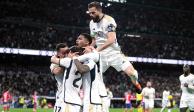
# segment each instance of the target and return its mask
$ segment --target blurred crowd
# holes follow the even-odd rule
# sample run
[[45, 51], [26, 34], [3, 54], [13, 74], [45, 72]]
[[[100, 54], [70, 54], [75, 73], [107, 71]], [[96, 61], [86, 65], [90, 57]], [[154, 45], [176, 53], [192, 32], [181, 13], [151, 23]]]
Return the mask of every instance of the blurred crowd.
[[[125, 55], [129, 56], [163, 58], [180, 59], [193, 60], [194, 54], [193, 50], [194, 46], [194, 39], [192, 38], [194, 35], [194, 27], [193, 22], [194, 18], [193, 7], [189, 2], [183, 2], [183, 0], [176, 1], [172, 0], [165, 1], [157, 0], [130, 0], [128, 4], [113, 3], [111, 2], [108, 6], [106, 1], [103, 2], [104, 12], [114, 17], [118, 26], [117, 29], [117, 38], [122, 50]], [[52, 0], [46, 0], [48, 1], [40, 0], [35, 2], [26, 0], [6, 0], [4, 1], [0, 1], [0, 47], [20, 48], [31, 49], [50, 50], [54, 50], [57, 43], [65, 42], [70, 46], [74, 45], [77, 36], [81, 33], [85, 32], [89, 33], [89, 17], [86, 13], [87, 9], [87, 5], [91, 0], [59, 0], [55, 2]], [[52, 75], [49, 70], [49, 67], [43, 66], [38, 67], [33, 65], [26, 67], [4, 67], [1, 64], [0, 73], [0, 94], [11, 86], [13, 90], [13, 94], [19, 98], [19, 96], [29, 96], [36, 90], [39, 95], [54, 96], [56, 89], [56, 83]], [[156, 90], [156, 97], [158, 98], [162, 96], [162, 91], [168, 86], [174, 95], [179, 95], [180, 91], [178, 77], [180, 73], [176, 71], [170, 73], [164, 69], [156, 70], [151, 68], [148, 70], [143, 70], [139, 71], [141, 84], [145, 86], [145, 83], [149, 80], [153, 81], [153, 86]], [[107, 87], [109, 87], [112, 92], [114, 97], [122, 97], [125, 91], [129, 89], [134, 90], [128, 77], [123, 72], [119, 73], [112, 69], [109, 69], [104, 76], [104, 80]], [[3, 55], [2, 59], [10, 59]], [[29, 61], [28, 58], [23, 58], [25, 59]], [[130, 36], [132, 35], [139, 35], [137, 36]]]
[[[39, 95], [54, 96], [56, 91], [56, 82], [52, 74], [50, 73], [49, 68], [43, 67], [30, 66], [27, 68], [23, 67], [23, 68], [8, 69], [8, 68], [0, 70], [0, 82], [1, 88], [0, 93], [2, 94], [3, 90], [5, 90], [11, 87], [14, 91], [15, 92], [13, 92], [15, 96], [27, 96], [31, 95], [34, 91], [37, 91]], [[145, 70], [139, 71], [139, 79], [143, 86], [145, 87], [147, 81], [151, 81], [153, 84], [153, 86], [156, 90], [156, 97], [161, 99], [164, 88], [168, 86], [171, 90], [172, 94], [177, 95], [179, 95], [180, 91], [178, 75], [182, 74], [175, 71], [170, 74], [164, 69], [162, 70], [155, 70], [149, 69], [151, 70]], [[109, 87], [112, 92], [114, 97], [121, 97], [123, 96], [125, 91], [130, 90], [135, 91], [133, 86], [130, 81], [129, 77], [122, 72], [120, 72], [120, 73], [115, 70], [111, 68], [104, 74], [104, 81], [107, 87]], [[37, 70], [36, 71], [32, 70], [32, 68]]]
[[[194, 34], [194, 25], [193, 27], [194, 14], [191, 10], [192, 8], [189, 3], [176, 2], [172, 0], [164, 2], [165, 1], [152, 1], [148, 0], [138, 1], [131, 0], [126, 4], [113, 3], [111, 2], [108, 6], [105, 0], [102, 4], [104, 8], [104, 12], [114, 17], [118, 25], [117, 30], [117, 37], [122, 49], [127, 56], [136, 56], [160, 58], [192, 59], [193, 59], [194, 53], [190, 52], [194, 47], [192, 43], [194, 42], [193, 36]], [[72, 1], [70, 0], [66, 1], [60, 0], [54, 3], [52, 0], [44, 1], [41, 0], [36, 2], [28, 1], [24, 0], [18, 1], [7, 0], [0, 2], [1, 9], [0, 12], [0, 34], [1, 36], [0, 47], [23, 48], [30, 49], [53, 50], [56, 44], [60, 42], [66, 42], [70, 46], [74, 44], [76, 38], [80, 33], [85, 32], [89, 33], [89, 17], [86, 13], [87, 9], [87, 3], [91, 2], [86, 0], [87, 1], [80, 0]], [[138, 38], [133, 38], [128, 35], [130, 34], [137, 35], [141, 36]], [[170, 6], [173, 2], [177, 3], [176, 5]]]
[[[61, 42], [65, 42], [70, 46], [74, 45], [75, 44], [75, 40], [79, 34], [79, 33], [83, 32], [87, 32], [85, 28], [81, 30], [77, 28], [67, 28], [62, 30], [57, 30], [52, 27], [48, 27], [44, 30], [27, 26], [18, 25], [14, 24], [10, 24], [6, 23], [8, 24], [0, 24], [2, 26], [3, 30], [1, 30], [0, 34], [1, 36], [0, 47], [21, 48], [31, 49], [50, 50], [54, 50], [56, 44]], [[144, 57], [161, 58], [182, 59], [192, 60], [194, 56], [194, 52], [191, 52], [194, 47], [193, 42], [194, 44], [194, 39], [192, 38], [170, 37], [160, 36], [156, 37], [158, 36], [143, 35], [139, 37], [131, 37], [127, 35], [122, 33], [118, 33], [118, 41], [125, 55], [130, 56]]]

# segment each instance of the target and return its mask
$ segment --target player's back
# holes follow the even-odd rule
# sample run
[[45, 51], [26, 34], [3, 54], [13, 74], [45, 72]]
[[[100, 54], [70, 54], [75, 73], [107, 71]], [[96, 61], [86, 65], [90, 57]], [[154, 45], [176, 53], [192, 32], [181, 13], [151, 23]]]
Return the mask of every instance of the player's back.
[[100, 74], [98, 72], [98, 68], [96, 64], [95, 64], [94, 68], [93, 68], [88, 72], [83, 75], [83, 82], [84, 98], [84, 102], [89, 102], [90, 104], [94, 104], [101, 105], [101, 99], [99, 94], [99, 90], [97, 89], [99, 89], [98, 85], [99, 87], [98, 80], [99, 82], [99, 78], [98, 78]]
[[[116, 28], [117, 26], [115, 21], [113, 17], [112, 19], [112, 17], [108, 15], [104, 15], [100, 22], [97, 22], [99, 23], [93, 21], [92, 19], [90, 22], [90, 31], [91, 35], [95, 38], [97, 47], [99, 47], [104, 44], [107, 40], [108, 39], [107, 37], [107, 33], [110, 32], [115, 32], [116, 30]], [[120, 52], [120, 46], [119, 46], [117, 41], [115, 36], [115, 43], [114, 43], [110, 46], [102, 51], [103, 52], [108, 53], [106, 52], [111, 53], [113, 52], [114, 53]]]
[[[56, 96], [56, 100], [63, 100], [64, 98], [64, 97], [63, 93], [64, 95], [63, 91], [64, 93], [63, 88], [63, 80], [64, 72], [60, 73], [62, 74], [54, 75], [55, 79], [57, 82], [57, 89]], [[50, 68], [52, 72], [53, 69], [55, 69], [55, 67], [59, 67], [59, 65], [55, 64], [51, 64]]]
[[81, 99], [79, 95], [79, 94], [82, 82], [81, 74], [78, 72], [75, 64], [72, 59], [69, 63], [69, 65], [66, 69], [64, 73], [64, 77], [63, 81], [64, 87], [64, 101], [67, 103], [78, 105], [80, 105], [81, 107], [82, 103]]

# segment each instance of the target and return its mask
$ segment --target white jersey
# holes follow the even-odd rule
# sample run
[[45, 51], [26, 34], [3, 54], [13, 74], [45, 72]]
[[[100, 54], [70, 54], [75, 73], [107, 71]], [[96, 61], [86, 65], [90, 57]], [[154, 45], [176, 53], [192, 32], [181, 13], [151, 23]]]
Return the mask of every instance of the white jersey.
[[78, 60], [82, 62], [86, 61], [87, 60], [92, 60], [97, 63], [98, 68], [98, 72], [100, 75], [101, 76], [97, 77], [99, 81], [98, 80], [99, 86], [98, 85], [99, 88], [99, 93], [101, 97], [107, 97], [107, 93], [105, 85], [103, 81], [103, 79], [102, 72], [100, 67], [103, 67], [99, 65], [101, 64], [99, 63], [100, 59], [100, 54], [98, 52], [94, 51], [93, 52], [82, 55], [78, 57]]
[[190, 86], [194, 86], [194, 75], [190, 73], [189, 75], [185, 77], [183, 73], [179, 78], [181, 85], [182, 94], [181, 99], [184, 100], [185, 99], [186, 100], [192, 98], [194, 98], [194, 89], [188, 88], [190, 87], [185, 87], [184, 84], [186, 83]]
[[[64, 74], [62, 73], [58, 75], [54, 75], [55, 78], [57, 82], [57, 88], [56, 97], [56, 101], [59, 100], [63, 101], [61, 100], [63, 100], [63, 95], [64, 97], [63, 92], [63, 78]], [[51, 72], [55, 69], [53, 68], [60, 66], [56, 64], [54, 64], [52, 63], [50, 67]]]
[[64, 84], [64, 102], [67, 103], [81, 106], [82, 104], [81, 97], [80, 99], [79, 93], [82, 82], [81, 74], [78, 72], [75, 64], [70, 58], [64, 58], [60, 60], [60, 66], [64, 66], [66, 69], [64, 73], [63, 86]]
[[151, 87], [150, 88], [146, 87], [144, 89], [143, 87], [142, 94], [144, 100], [149, 99], [150, 100], [154, 100], [155, 96], [155, 89]]
[[[107, 40], [107, 33], [110, 32], [115, 31], [117, 26], [115, 21], [111, 16], [105, 15], [104, 15], [100, 21], [101, 22], [94, 22], [92, 19], [90, 22], [90, 26], [89, 24], [90, 30], [90, 32], [91, 36], [95, 38], [97, 47], [99, 47], [104, 44]], [[116, 42], [112, 44], [112, 45], [105, 49], [100, 52], [105, 54], [108, 53], [110, 54], [119, 53], [120, 53], [120, 49], [121, 50], [119, 45], [118, 44], [117, 39]], [[115, 38], [116, 40], [116, 37]]]
[[90, 70], [90, 71], [84, 74], [83, 75], [83, 83], [84, 99], [84, 104], [87, 103], [93, 104], [96, 105], [101, 105], [101, 99], [99, 95], [98, 88], [98, 78], [100, 74], [98, 72], [98, 68], [96, 64], [93, 60], [89, 60], [83, 63], [88, 66], [89, 66]]
[[168, 100], [168, 96], [170, 95], [170, 91], [165, 90], [163, 91], [163, 95], [162, 99], [164, 100]]

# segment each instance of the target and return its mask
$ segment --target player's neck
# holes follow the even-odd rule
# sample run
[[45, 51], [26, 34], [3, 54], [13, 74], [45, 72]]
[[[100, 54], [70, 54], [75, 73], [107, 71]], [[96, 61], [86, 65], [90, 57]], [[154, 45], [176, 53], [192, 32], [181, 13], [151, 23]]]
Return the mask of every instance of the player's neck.
[[184, 76], [188, 76], [190, 73], [190, 71], [186, 71], [185, 73], [184, 71]]
[[100, 22], [103, 18], [105, 15], [104, 13], [100, 13], [98, 22]]

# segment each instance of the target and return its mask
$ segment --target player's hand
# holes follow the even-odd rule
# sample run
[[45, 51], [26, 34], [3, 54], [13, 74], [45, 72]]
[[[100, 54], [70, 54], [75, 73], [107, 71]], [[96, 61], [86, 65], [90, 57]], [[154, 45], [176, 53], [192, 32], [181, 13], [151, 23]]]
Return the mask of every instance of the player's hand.
[[74, 52], [69, 52], [68, 55], [69, 58], [73, 59], [73, 57], [75, 57], [79, 56], [78, 53], [80, 52], [76, 52], [72, 53]]
[[188, 87], [188, 83], [184, 83], [184, 87]]
[[52, 63], [56, 61], [54, 60], [57, 60], [59, 58], [55, 55], [51, 57], [51, 61]]
[[147, 99], [149, 99], [149, 96], [143, 96]]

